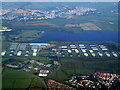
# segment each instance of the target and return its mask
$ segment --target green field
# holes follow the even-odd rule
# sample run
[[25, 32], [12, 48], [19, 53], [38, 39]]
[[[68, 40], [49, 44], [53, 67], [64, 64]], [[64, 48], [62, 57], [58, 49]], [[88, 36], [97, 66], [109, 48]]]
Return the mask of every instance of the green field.
[[5, 68], [4, 67], [2, 80], [3, 82], [3, 86], [1, 87], [6, 88], [12, 88], [10, 89], [15, 88], [22, 88], [26, 90], [25, 88], [35, 88], [36, 87], [40, 88], [44, 88], [47, 86], [43, 83], [45, 82], [40, 78], [39, 78], [36, 76], [30, 73], [19, 71], [9, 69]]
[[50, 78], [51, 78], [60, 82], [64, 82], [63, 81], [68, 79], [69, 78], [74, 75], [90, 75], [94, 73], [94, 72], [98, 72], [113, 73], [120, 74], [120, 67], [119, 69], [120, 61], [118, 59], [104, 58], [105, 59], [95, 58], [97, 59], [93, 58], [87, 58], [69, 57], [70, 58], [66, 57], [61, 58], [63, 57], [60, 58], [61, 64], [61, 68], [60, 68], [54, 73], [51, 75], [47, 77]]

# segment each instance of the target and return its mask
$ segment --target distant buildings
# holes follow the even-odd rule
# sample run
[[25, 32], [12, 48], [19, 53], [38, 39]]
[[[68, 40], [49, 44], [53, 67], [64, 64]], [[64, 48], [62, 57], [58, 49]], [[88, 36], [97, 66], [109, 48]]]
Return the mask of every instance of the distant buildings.
[[[69, 19], [75, 16], [76, 15], [80, 15], [78, 16], [82, 15], [89, 14], [89, 12], [93, 12], [94, 15], [94, 13], [96, 10], [97, 9], [85, 7], [75, 7], [75, 8], [71, 10], [66, 7], [57, 7], [53, 10], [49, 10], [47, 11], [43, 10], [45, 11], [40, 10], [24, 9], [25, 10], [21, 9], [6, 9], [2, 10], [2, 14], [1, 12], [0, 15], [4, 16], [2, 18], [2, 19], [9, 20], [13, 20], [15, 19], [20, 21], [21, 20], [39, 20], [52, 19], [60, 17], [58, 18], [64, 18]], [[6, 14], [11, 13], [11, 15], [8, 15]], [[22, 17], [18, 17], [18, 15], [20, 16]]]

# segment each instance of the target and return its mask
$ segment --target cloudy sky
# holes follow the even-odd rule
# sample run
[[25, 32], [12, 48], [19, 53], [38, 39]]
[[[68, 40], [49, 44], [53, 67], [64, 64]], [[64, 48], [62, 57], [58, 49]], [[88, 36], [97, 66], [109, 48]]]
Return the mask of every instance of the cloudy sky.
[[5, 2], [116, 2], [120, 1], [120, 0], [0, 0], [0, 1]]

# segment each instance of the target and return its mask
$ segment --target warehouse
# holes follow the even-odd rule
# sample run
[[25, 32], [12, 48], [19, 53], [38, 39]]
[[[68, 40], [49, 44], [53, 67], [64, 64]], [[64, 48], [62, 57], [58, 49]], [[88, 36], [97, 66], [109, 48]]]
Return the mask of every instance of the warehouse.
[[73, 51], [77, 49], [75, 48], [72, 49]]
[[10, 52], [9, 56], [13, 56], [15, 54], [11, 53]]
[[30, 45], [35, 45], [39, 46], [43, 45], [44, 46], [48, 46], [50, 44], [44, 43], [30, 43]]
[[93, 50], [89, 50], [90, 53], [93, 53]]
[[103, 56], [103, 54], [99, 52], [98, 51], [99, 56]]
[[109, 50], [105, 47], [107, 46], [101, 45], [98, 46], [104, 51], [105, 51]]
[[79, 44], [79, 46], [86, 46], [83, 44]]
[[70, 47], [76, 46], [74, 45], [70, 45]]
[[47, 48], [47, 45], [41, 45], [40, 48], [43, 48], [41, 49], [46, 48]]
[[37, 49], [38, 49], [38, 45], [32, 45], [32, 49], [31, 47], [32, 50]]
[[72, 46], [74, 47], [71, 47], [71, 49], [76, 49], [76, 46]]
[[61, 48], [67, 48], [67, 46], [61, 46]]
[[102, 48], [103, 51], [107, 51], [109, 49], [105, 48]]
[[84, 56], [88, 56], [88, 53], [84, 53]]
[[91, 47], [93, 51], [94, 49], [95, 51], [99, 49], [96, 47]]
[[105, 52], [106, 56], [110, 57], [110, 54], [107, 52]]
[[23, 51], [18, 51], [17, 56], [21, 56], [22, 52]]
[[4, 56], [6, 53], [6, 51], [3, 51], [1, 54], [1, 56]]
[[114, 57], [118, 57], [118, 55], [114, 52], [112, 52], [112, 53]]
[[76, 46], [75, 45], [71, 45], [69, 46], [73, 49], [76, 49]]
[[25, 56], [30, 56], [27, 54], [25, 54]]
[[97, 45], [100, 47], [106, 47], [103, 45]]
[[10, 50], [16, 50], [16, 49], [18, 45], [17, 43], [12, 43], [10, 47]]
[[30, 52], [27, 50], [26, 53], [27, 54]]
[[73, 51], [69, 50], [68, 49], [68, 53], [71, 53]]
[[96, 45], [92, 44], [88, 45], [91, 46], [92, 46], [92, 47]]
[[40, 76], [44, 77], [48, 76], [49, 72], [49, 70], [40, 70], [40, 72], [38, 76]]
[[33, 52], [33, 56], [37, 56], [37, 53]]
[[67, 47], [68, 46], [61, 46], [61, 49], [64, 50], [68, 50]]
[[81, 49], [82, 52], [85, 53], [87, 49]]
[[19, 50], [25, 50], [26, 49], [26, 45], [28, 44], [21, 44]]
[[38, 45], [33, 45], [32, 48], [33, 52], [33, 56], [36, 56], [37, 54], [38, 49]]
[[84, 46], [80, 46], [81, 49], [86, 49], [86, 47]]
[[79, 53], [79, 50], [77, 49], [74, 50], [76, 51], [74, 52]]
[[95, 53], [91, 53], [91, 55], [95, 57], [96, 56]]

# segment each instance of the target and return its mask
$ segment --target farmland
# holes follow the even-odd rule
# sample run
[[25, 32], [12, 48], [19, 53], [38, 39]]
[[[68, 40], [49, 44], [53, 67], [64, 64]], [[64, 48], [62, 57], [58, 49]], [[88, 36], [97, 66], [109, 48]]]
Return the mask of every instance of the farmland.
[[3, 71], [3, 78], [2, 76], [3, 80], [3, 88], [23, 88], [24, 90], [29, 87], [29, 88], [34, 87], [38, 87], [42, 88], [45, 87], [44, 82], [43, 80], [29, 73], [23, 72], [18, 71], [5, 68]]

